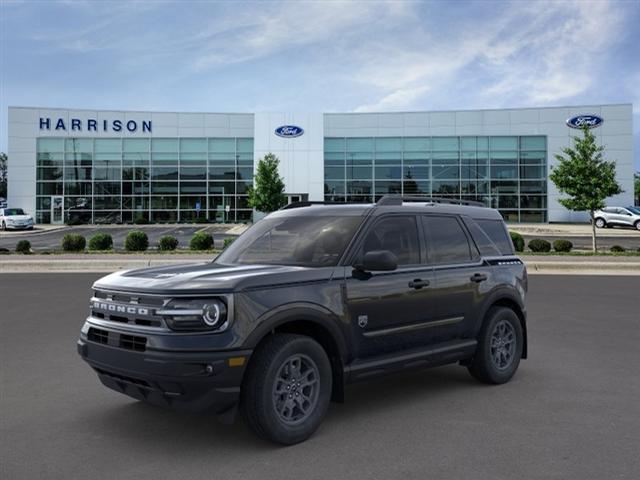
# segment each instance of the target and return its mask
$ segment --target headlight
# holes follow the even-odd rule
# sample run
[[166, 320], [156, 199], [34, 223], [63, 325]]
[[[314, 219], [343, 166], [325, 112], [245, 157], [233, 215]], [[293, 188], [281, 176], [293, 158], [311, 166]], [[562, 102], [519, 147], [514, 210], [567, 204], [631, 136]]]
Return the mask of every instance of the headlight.
[[162, 316], [167, 324], [172, 330], [181, 331], [221, 331], [225, 330], [228, 324], [227, 319], [227, 308], [225, 303], [219, 299], [211, 298], [213, 299], [202, 299], [184, 300], [180, 299], [172, 300], [161, 310], [157, 310], [156, 314]]

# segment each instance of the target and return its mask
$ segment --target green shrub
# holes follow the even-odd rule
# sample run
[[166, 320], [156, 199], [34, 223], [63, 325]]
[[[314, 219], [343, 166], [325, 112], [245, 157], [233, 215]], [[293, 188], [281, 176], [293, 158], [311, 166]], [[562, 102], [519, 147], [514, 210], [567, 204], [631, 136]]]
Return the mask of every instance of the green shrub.
[[627, 250], [623, 247], [619, 245], [613, 245], [610, 250], [612, 252], [617, 253], [621, 253], [626, 251]]
[[179, 242], [177, 238], [173, 236], [167, 235], [160, 238], [158, 244], [158, 249], [162, 251], [174, 251], [177, 247]]
[[518, 252], [523, 252], [524, 250], [525, 243], [524, 239], [520, 233], [513, 231], [509, 231], [510, 236], [515, 250]]
[[113, 247], [113, 241], [111, 235], [104, 233], [97, 233], [89, 239], [88, 246], [89, 250], [111, 250]]
[[27, 240], [21, 240], [17, 243], [15, 251], [18, 253], [26, 254], [30, 254], [31, 252], [31, 245], [29, 241]]
[[139, 216], [135, 218], [134, 223], [134, 224], [141, 225], [145, 225], [149, 223], [149, 221], [147, 217], [145, 216]]
[[557, 252], [569, 252], [572, 250], [573, 246], [572, 242], [569, 241], [564, 239], [558, 239], [553, 242], [553, 249]]
[[79, 216], [73, 216], [69, 218], [68, 218], [66, 222], [66, 225], [71, 226], [75, 226], [85, 224]]
[[84, 251], [86, 244], [86, 239], [82, 235], [76, 234], [65, 234], [62, 241], [62, 247], [64, 251], [75, 252]]
[[212, 249], [214, 241], [212, 235], [208, 233], [204, 232], [198, 232], [191, 238], [190, 245], [190, 250], [208, 250]]
[[234, 242], [235, 238], [229, 237], [230, 238], [225, 238], [223, 241], [223, 249], [225, 249]]
[[149, 245], [147, 233], [140, 231], [135, 230], [128, 233], [125, 239], [125, 250], [130, 251], [146, 251]]
[[534, 252], [550, 252], [551, 248], [551, 243], [543, 239], [532, 239], [528, 244], [529, 249]]

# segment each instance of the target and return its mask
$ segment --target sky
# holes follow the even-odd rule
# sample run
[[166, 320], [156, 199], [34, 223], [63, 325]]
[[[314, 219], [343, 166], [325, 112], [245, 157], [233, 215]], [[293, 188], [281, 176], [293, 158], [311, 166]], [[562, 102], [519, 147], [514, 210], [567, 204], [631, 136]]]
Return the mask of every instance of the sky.
[[285, 111], [358, 112], [553, 106], [610, 103], [633, 103], [636, 167], [640, 165], [640, 0], [464, 1], [214, 1], [0, 0], [0, 151], [7, 151], [7, 106], [31, 106], [131, 110], [229, 112]]

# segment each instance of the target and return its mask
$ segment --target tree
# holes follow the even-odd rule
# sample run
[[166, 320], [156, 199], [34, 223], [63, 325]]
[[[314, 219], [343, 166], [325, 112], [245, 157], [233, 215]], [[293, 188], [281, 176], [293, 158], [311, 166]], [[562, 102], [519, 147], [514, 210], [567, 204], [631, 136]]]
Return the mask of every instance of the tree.
[[273, 153], [268, 153], [259, 161], [256, 174], [254, 177], [254, 186], [248, 189], [248, 202], [251, 207], [263, 213], [269, 213], [279, 209], [286, 204], [286, 197], [284, 193], [285, 184], [278, 172], [279, 159]]
[[636, 172], [634, 175], [634, 185], [635, 201], [635, 205], [640, 205], [640, 172]]
[[615, 161], [608, 162], [603, 159], [604, 147], [596, 144], [595, 137], [587, 127], [583, 128], [584, 138], [573, 137], [574, 147], [562, 149], [563, 155], [554, 155], [559, 164], [552, 168], [550, 178], [561, 192], [569, 197], [558, 200], [564, 207], [574, 211], [589, 211], [592, 227], [592, 241], [593, 251], [597, 252], [596, 231], [593, 212], [604, 207], [606, 198], [623, 192], [615, 177]]
[[7, 166], [8, 158], [6, 154], [0, 151], [0, 197], [7, 198]]

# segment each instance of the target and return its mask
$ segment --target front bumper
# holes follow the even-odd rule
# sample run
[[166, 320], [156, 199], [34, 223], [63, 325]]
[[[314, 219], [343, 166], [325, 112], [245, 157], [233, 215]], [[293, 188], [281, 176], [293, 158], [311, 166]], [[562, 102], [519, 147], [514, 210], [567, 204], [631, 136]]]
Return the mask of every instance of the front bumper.
[[[149, 350], [142, 352], [130, 351], [80, 338], [77, 343], [78, 354], [96, 371], [101, 382], [109, 388], [137, 399], [160, 406], [194, 412], [211, 410], [220, 415], [233, 409], [239, 400], [241, 383], [251, 350], [197, 352], [186, 352]], [[241, 366], [230, 366], [229, 358], [245, 357]], [[238, 364], [237, 360], [231, 363]]]

